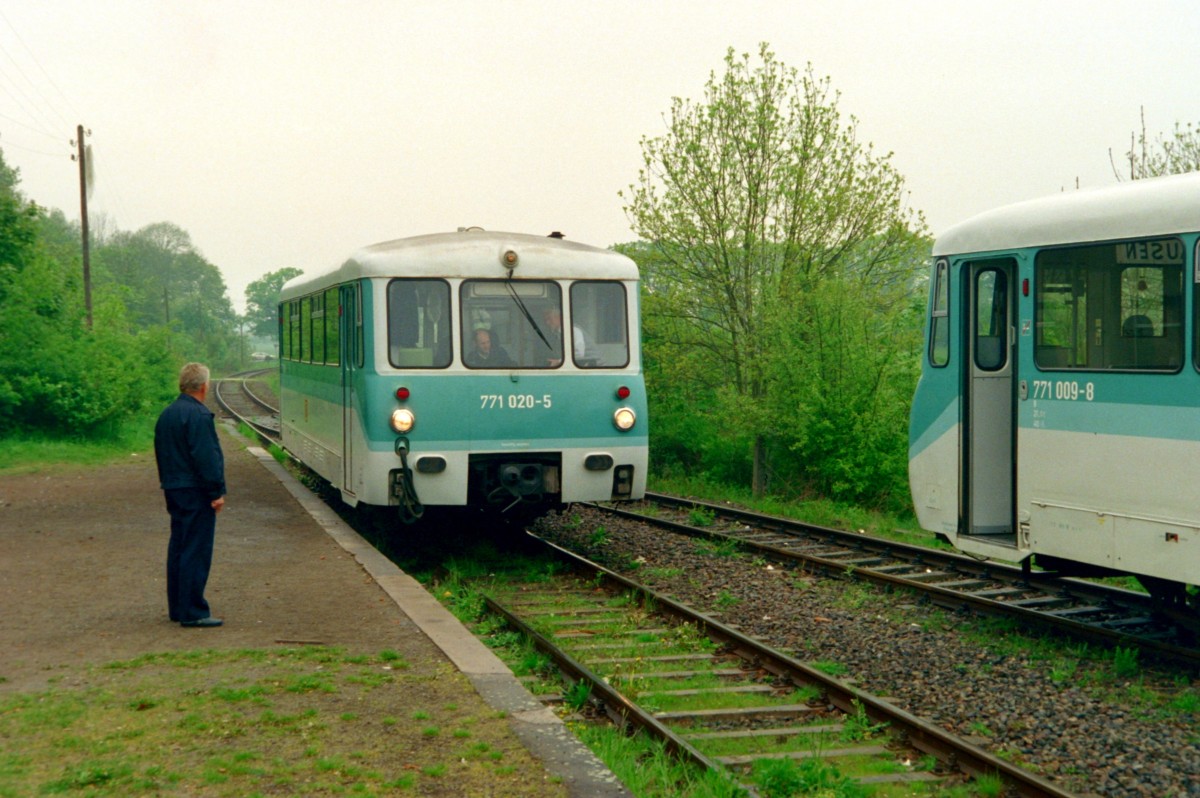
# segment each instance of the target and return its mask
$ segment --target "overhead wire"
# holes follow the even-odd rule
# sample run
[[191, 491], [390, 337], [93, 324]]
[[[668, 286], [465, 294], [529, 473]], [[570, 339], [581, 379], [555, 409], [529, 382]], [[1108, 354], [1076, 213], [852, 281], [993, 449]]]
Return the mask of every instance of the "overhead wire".
[[[19, 32], [0, 8], [0, 18], [15, 37], [46, 80], [54, 89], [70, 111], [75, 112], [70, 100], [41, 64], [36, 55], [28, 46]], [[16, 68], [25, 81], [41, 95], [47, 106], [63, 125], [70, 129], [71, 124], [40, 91], [35, 83], [29, 78], [16, 60], [0, 41], [0, 49]]]
[[27, 124], [13, 117], [0, 113], [0, 119], [6, 120], [27, 130], [57, 141], [62, 141], [61, 135], [53, 134]]
[[[0, 68], [0, 91], [8, 95], [32, 123], [27, 123], [6, 114], [0, 114], [0, 118], [29, 131], [62, 143], [64, 150], [58, 153], [47, 152], [0, 137], [0, 148], [14, 147], [23, 151], [54, 157], [77, 159], [77, 124], [72, 123], [58, 110], [61, 106], [82, 122], [83, 118], [68, 96], [53, 78], [6, 14], [0, 9], [0, 20], [19, 44], [23, 55], [36, 66], [35, 81], [30, 75], [31, 70], [24, 69], [9, 48], [0, 40], [0, 52], [12, 66], [37, 99], [33, 100], [11, 73]], [[127, 210], [111, 168], [106, 168], [103, 180], [97, 180], [95, 187], [96, 200], [89, 212], [89, 216], [110, 216], [103, 208], [115, 209], [122, 215], [127, 215]], [[44, 91], [39, 83], [48, 84], [54, 92]], [[94, 166], [96, 156], [89, 154], [89, 166]], [[91, 134], [91, 130], [84, 130], [85, 141]], [[107, 225], [96, 225], [98, 231]], [[55, 133], [49, 131], [59, 129], [63, 132]]]
[[23, 145], [13, 141], [0, 137], [0, 149], [12, 147], [28, 152], [36, 154], [43, 155], [55, 158], [64, 158], [68, 157], [63, 152], [50, 152]]

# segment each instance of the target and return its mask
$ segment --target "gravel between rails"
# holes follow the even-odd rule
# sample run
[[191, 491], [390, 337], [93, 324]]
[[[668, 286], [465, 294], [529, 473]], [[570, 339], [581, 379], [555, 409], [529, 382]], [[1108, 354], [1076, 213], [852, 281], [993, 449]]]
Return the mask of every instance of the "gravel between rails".
[[1107, 666], [1079, 647], [1056, 661], [1006, 639], [984, 648], [965, 634], [976, 622], [840, 580], [819, 580], [747, 557], [715, 555], [700, 542], [586, 508], [572, 507], [562, 515], [552, 514], [540, 520], [535, 532], [733, 625], [806, 662], [838, 662], [847, 669], [842, 677], [990, 750], [1034, 770], [1077, 793], [1112, 798], [1181, 798], [1200, 796], [1200, 716], [1157, 712], [1145, 701], [1131, 703], [1130, 696], [1146, 695], [1147, 687], [1178, 691], [1180, 675], [1144, 666], [1133, 679], [1117, 681], [1087, 678]]

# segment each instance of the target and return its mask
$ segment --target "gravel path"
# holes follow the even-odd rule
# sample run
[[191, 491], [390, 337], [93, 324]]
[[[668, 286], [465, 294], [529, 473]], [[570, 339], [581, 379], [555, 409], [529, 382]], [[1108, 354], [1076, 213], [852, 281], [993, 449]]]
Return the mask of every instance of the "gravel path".
[[945, 612], [916, 606], [903, 597], [887, 596], [868, 587], [836, 580], [819, 580], [744, 556], [725, 556], [700, 542], [586, 509], [572, 508], [564, 516], [549, 516], [539, 524], [539, 534], [715, 616], [805, 661], [839, 663], [847, 669], [843, 677], [996, 753], [1036, 771], [1079, 794], [1121, 798], [1181, 798], [1200, 795], [1200, 715], [1157, 708], [1151, 687], [1175, 692], [1188, 683], [1181, 675], [1144, 668], [1132, 679], [1115, 679], [1094, 651], [1028, 643], [1019, 633], [1005, 632], [985, 647], [967, 634], [980, 625]]

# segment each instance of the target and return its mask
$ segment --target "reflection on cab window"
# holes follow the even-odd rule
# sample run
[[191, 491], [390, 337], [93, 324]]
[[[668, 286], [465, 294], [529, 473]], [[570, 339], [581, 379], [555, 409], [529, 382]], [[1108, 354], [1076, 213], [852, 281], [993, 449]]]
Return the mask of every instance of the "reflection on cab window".
[[930, 364], [936, 367], [945, 367], [949, 361], [950, 326], [949, 319], [949, 286], [948, 263], [944, 258], [935, 264], [933, 298], [929, 322], [930, 328], [929, 358]]
[[1035, 362], [1041, 369], [1124, 370], [1176, 371], [1182, 366], [1183, 352], [1182, 314], [1184, 246], [1178, 239], [1155, 239], [1044, 250], [1036, 258]]
[[561, 286], [553, 281], [468, 280], [463, 282], [460, 294], [462, 362], [471, 369], [552, 369], [561, 367], [566, 359], [579, 368], [619, 368], [628, 365], [630, 357], [625, 286], [614, 282], [577, 282], [570, 286], [570, 324], [566, 326]]
[[563, 339], [561, 288], [554, 281], [468, 280], [463, 282], [460, 290], [462, 358], [466, 367], [475, 369], [556, 368], [562, 364]]
[[443, 280], [396, 279], [388, 284], [388, 351], [390, 364], [399, 368], [444, 368], [451, 363], [451, 329], [449, 285]]
[[575, 364], [582, 368], [620, 368], [629, 364], [629, 354], [626, 293], [624, 284], [611, 282], [577, 282], [572, 285], [570, 291], [571, 305], [573, 354]]

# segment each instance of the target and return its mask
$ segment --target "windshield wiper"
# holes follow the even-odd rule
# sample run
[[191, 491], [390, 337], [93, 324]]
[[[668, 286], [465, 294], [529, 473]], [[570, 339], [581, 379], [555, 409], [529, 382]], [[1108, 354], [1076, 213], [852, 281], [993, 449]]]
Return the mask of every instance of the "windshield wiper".
[[552, 351], [555, 349], [546, 337], [509, 281], [505, 281], [505, 285], [511, 296], [523, 315], [546, 346]]

